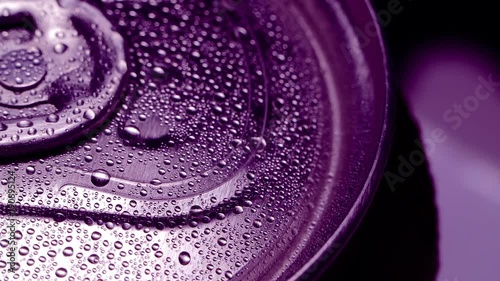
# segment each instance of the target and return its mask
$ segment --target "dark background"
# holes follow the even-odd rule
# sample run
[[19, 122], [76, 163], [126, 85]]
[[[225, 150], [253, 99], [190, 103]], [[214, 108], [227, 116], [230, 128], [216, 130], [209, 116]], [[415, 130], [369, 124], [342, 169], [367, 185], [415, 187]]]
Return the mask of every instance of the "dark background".
[[[439, 234], [437, 214], [434, 198], [435, 193], [427, 164], [417, 168], [416, 172], [393, 192], [385, 181], [382, 181], [371, 206], [357, 231], [335, 261], [331, 262], [319, 280], [353, 281], [388, 281], [435, 281], [439, 268]], [[418, 148], [413, 141], [419, 137], [418, 127], [406, 107], [399, 83], [402, 74], [409, 63], [408, 58], [417, 47], [440, 40], [457, 40], [494, 52], [499, 49], [500, 11], [494, 1], [458, 1], [400, 0], [404, 10], [397, 15], [393, 15], [389, 24], [382, 29], [389, 57], [390, 71], [393, 93], [396, 97], [396, 127], [391, 154], [387, 167], [391, 171], [397, 170], [399, 155], [406, 155]], [[372, 1], [376, 11], [387, 9], [389, 0]]]

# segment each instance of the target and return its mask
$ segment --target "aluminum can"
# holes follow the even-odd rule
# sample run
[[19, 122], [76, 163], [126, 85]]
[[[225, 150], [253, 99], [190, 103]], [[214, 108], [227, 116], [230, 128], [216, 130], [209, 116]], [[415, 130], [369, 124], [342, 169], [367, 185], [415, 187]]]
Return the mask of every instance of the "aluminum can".
[[314, 277], [322, 261], [335, 257], [361, 218], [379, 181], [386, 153], [389, 103], [385, 58], [376, 15], [365, 1], [249, 0], [129, 0], [0, 0], [0, 274], [7, 280], [307, 280]]

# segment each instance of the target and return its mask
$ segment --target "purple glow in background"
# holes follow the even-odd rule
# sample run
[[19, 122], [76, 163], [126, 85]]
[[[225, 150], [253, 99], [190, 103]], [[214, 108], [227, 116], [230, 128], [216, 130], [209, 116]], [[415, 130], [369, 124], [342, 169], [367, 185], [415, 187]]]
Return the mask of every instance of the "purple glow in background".
[[[439, 225], [439, 234], [440, 270], [437, 281], [496, 281], [500, 275], [498, 263], [500, 259], [500, 226], [498, 218], [500, 211], [500, 149], [498, 142], [500, 135], [498, 128], [498, 114], [500, 107], [499, 86], [488, 91], [483, 86], [478, 95], [492, 94], [487, 98], [480, 101], [476, 96], [476, 90], [481, 84], [479, 77], [486, 79], [491, 75], [493, 81], [500, 81], [500, 75], [494, 72], [494, 58], [477, 46], [467, 46], [461, 42], [446, 42], [422, 46], [411, 56], [402, 84], [411, 111], [420, 127], [423, 139], [431, 139], [433, 130], [442, 129], [446, 136], [446, 142], [427, 146], [426, 151], [429, 161], [430, 172], [434, 178]], [[459, 112], [459, 108], [454, 105], [463, 105], [463, 112]]]

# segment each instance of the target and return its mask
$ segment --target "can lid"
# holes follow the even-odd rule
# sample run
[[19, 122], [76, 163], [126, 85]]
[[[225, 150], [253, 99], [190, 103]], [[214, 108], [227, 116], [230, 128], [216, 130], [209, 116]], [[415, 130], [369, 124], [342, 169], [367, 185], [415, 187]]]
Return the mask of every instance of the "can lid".
[[[362, 48], [354, 31], [356, 25], [362, 25], [374, 19], [369, 6], [362, 0], [355, 10], [347, 2], [294, 0], [286, 1], [113, 1], [100, 1], [94, 6], [83, 1], [25, 1], [10, 4], [6, 17], [29, 14], [37, 25], [32, 31], [13, 23], [1, 27], [7, 29], [0, 38], [0, 53], [10, 57], [10, 44], [38, 47], [43, 58], [37, 73], [21, 93], [13, 91], [11, 82], [1, 82], [0, 103], [0, 139], [6, 144], [0, 152], [0, 184], [11, 196], [0, 196], [0, 214], [5, 217], [13, 216], [22, 221], [23, 230], [18, 229], [24, 254], [36, 249], [29, 242], [40, 233], [54, 233], [62, 238], [48, 243], [52, 265], [46, 274], [65, 277], [69, 272], [74, 278], [160, 280], [182, 278], [189, 280], [280, 280], [305, 278], [326, 253], [334, 254], [349, 236], [370, 200], [384, 160], [389, 104], [384, 53], [378, 36]], [[68, 20], [57, 28], [38, 28], [40, 16], [55, 21], [63, 14]], [[41, 260], [19, 258], [17, 270], [33, 278], [26, 268]], [[17, 97], [30, 110], [12, 105], [11, 97]], [[69, 36], [81, 47], [61, 46]], [[73, 53], [57, 68], [57, 56]], [[14, 159], [3, 157], [17, 152], [24, 153], [23, 158]], [[48, 88], [46, 95], [32, 95], [30, 91]], [[62, 72], [69, 71], [51, 83], [45, 83]], [[60, 35], [58, 28], [77, 30]], [[38, 129], [29, 140], [31, 128]], [[46, 35], [55, 40], [41, 40]]]

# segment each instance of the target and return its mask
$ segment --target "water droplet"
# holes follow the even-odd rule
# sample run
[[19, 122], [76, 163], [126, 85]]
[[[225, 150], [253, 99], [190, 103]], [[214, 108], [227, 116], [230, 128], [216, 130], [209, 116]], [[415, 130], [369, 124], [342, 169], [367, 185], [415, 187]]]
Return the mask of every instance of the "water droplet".
[[117, 64], [117, 69], [120, 74], [125, 74], [127, 72], [128, 68], [126, 61], [122, 60], [120, 60]]
[[95, 171], [94, 171], [91, 176], [91, 181], [94, 185], [98, 187], [102, 187], [106, 185], [110, 182], [110, 176], [108, 172], [104, 170], [100, 169]]
[[253, 226], [257, 228], [261, 228], [262, 226], [262, 222], [260, 220], [256, 219], [255, 221], [254, 219]]
[[55, 273], [56, 276], [60, 278], [62, 278], [66, 276], [67, 274], [67, 269], [63, 268], [58, 268]]
[[59, 43], [54, 46], [54, 52], [57, 54], [62, 54], [67, 51], [68, 47], [68, 46], [62, 43]]
[[227, 245], [227, 241], [226, 239], [221, 237], [221, 238], [218, 239], [218, 244], [219, 246], [223, 246]]
[[33, 175], [35, 172], [36, 171], [34, 166], [28, 166], [26, 169], [26, 173], [29, 175]]
[[56, 213], [54, 216], [54, 221], [59, 222], [64, 222], [62, 221], [66, 220], [66, 216], [62, 213]]
[[179, 261], [181, 265], [188, 265], [190, 263], [191, 259], [191, 257], [189, 253], [187, 252], [181, 252], [179, 255]]
[[225, 277], [228, 279], [232, 279], [233, 277], [233, 275], [231, 271], [226, 271], [225, 273]]
[[69, 257], [67, 256], [72, 256], [74, 252], [73, 248], [69, 246], [65, 248], [64, 247], [63, 254], [63, 255]]
[[29, 248], [25, 246], [23, 246], [19, 248], [19, 254], [23, 256], [27, 255], [29, 252]]
[[91, 239], [94, 240], [99, 240], [101, 238], [102, 234], [100, 232], [94, 231], [91, 235]]
[[158, 179], [154, 178], [156, 179], [152, 179], [150, 182], [151, 184], [156, 186], [161, 185], [162, 181]]
[[198, 51], [194, 51], [191, 53], [194, 58], [200, 58], [201, 55]]
[[86, 110], [83, 117], [88, 120], [92, 120], [95, 119], [96, 115], [96, 113], [91, 109], [87, 109], [89, 110]]
[[153, 70], [154, 74], [158, 76], [164, 76], [165, 74], [165, 72], [163, 68], [159, 67], [154, 67]]
[[55, 134], [55, 129], [53, 128], [48, 128], [46, 132], [47, 134], [47, 135], [51, 136]]
[[235, 206], [234, 208], [234, 212], [235, 214], [239, 214], [243, 213], [244, 210], [243, 207], [238, 205], [239, 206]]
[[192, 207], [191, 205], [190, 212], [192, 215], [196, 215], [201, 213], [203, 212], [203, 208], [197, 205], [193, 205]]
[[58, 115], [54, 114], [51, 114], [47, 116], [46, 121], [46, 122], [51, 123], [55, 123], [59, 121], [60, 117]]
[[65, 33], [63, 31], [59, 31], [56, 33], [56, 37], [60, 39], [66, 38], [65, 37]]
[[98, 263], [100, 259], [98, 255], [94, 254], [93, 254], [89, 256], [87, 260], [90, 262], [88, 263], [94, 264]]
[[129, 138], [133, 139], [138, 138], [141, 134], [140, 130], [136, 127], [132, 126], [128, 126], [124, 128], [124, 131]]
[[22, 120], [17, 123], [17, 126], [20, 128], [27, 128], [33, 126], [33, 122], [32, 122], [29, 120]]
[[267, 145], [267, 143], [265, 139], [261, 137], [255, 137], [251, 139], [252, 146], [255, 148], [256, 152], [260, 152], [264, 151]]

